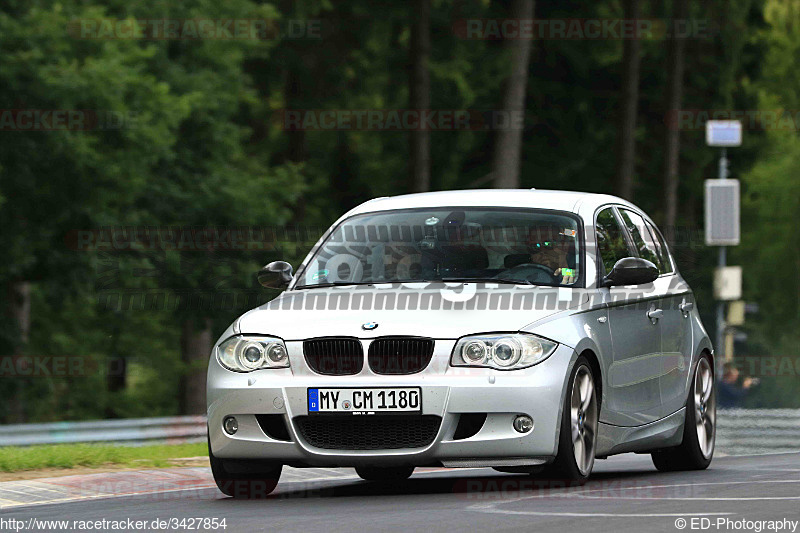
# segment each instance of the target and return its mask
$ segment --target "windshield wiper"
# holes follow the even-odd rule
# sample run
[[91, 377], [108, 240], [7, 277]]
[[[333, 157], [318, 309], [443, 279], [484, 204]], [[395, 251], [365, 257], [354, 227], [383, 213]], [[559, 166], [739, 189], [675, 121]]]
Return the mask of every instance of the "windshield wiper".
[[378, 282], [345, 282], [341, 281], [339, 282], [329, 282], [318, 284], [309, 284], [296, 286], [295, 289], [317, 288], [321, 288], [341, 286], [366, 285], [373, 285]]
[[444, 277], [434, 281], [451, 282], [491, 283], [521, 285], [533, 285], [533, 283], [527, 280], [516, 280], [500, 278], [481, 278], [459, 277]]
[[516, 280], [500, 278], [460, 277], [444, 277], [435, 279], [405, 280], [372, 281], [370, 282], [328, 282], [320, 284], [309, 284], [296, 286], [295, 289], [303, 289], [324, 288], [342, 286], [367, 285], [383, 284], [422, 283], [452, 282], [465, 283], [489, 283], [519, 285], [536, 285], [528, 280]]

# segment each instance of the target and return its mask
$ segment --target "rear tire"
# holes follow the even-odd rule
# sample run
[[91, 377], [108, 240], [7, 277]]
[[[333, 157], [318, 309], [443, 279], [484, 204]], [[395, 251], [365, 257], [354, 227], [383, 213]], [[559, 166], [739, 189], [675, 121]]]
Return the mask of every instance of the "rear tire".
[[713, 367], [709, 355], [703, 355], [698, 362], [692, 381], [692, 385], [686, 402], [684, 430], [682, 442], [679, 446], [657, 451], [651, 454], [653, 463], [658, 470], [666, 472], [675, 471], [704, 470], [709, 466], [713, 457], [715, 439], [716, 417], [716, 396]]
[[277, 486], [282, 470], [282, 465], [267, 461], [256, 460], [222, 459], [215, 457], [211, 449], [209, 440], [208, 449], [210, 465], [215, 482], [220, 491], [227, 496], [239, 499], [262, 499], [267, 497]]
[[355, 468], [357, 474], [363, 479], [367, 481], [378, 482], [383, 482], [402, 481], [409, 478], [415, 469], [411, 466], [407, 467], [366, 467], [360, 466]]
[[553, 463], [546, 466], [537, 477], [542, 477], [556, 481], [563, 481], [574, 486], [580, 486], [586, 483], [594, 465], [599, 414], [599, 407], [597, 399], [597, 391], [591, 367], [586, 357], [580, 356], [575, 363], [569, 378], [563, 407], [557, 455]]

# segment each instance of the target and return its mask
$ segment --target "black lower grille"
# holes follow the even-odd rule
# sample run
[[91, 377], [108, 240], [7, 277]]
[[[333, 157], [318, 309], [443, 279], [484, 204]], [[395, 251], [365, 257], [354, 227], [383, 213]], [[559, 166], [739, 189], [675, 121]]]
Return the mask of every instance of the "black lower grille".
[[417, 373], [423, 370], [430, 362], [434, 348], [434, 341], [428, 338], [406, 337], [385, 337], [374, 340], [369, 348], [368, 361], [373, 372], [380, 374], [388, 374], [392, 375]]
[[318, 338], [304, 341], [304, 354], [309, 367], [315, 372], [326, 375], [350, 375], [359, 373], [363, 366], [363, 350], [360, 341], [354, 338]]
[[459, 420], [452, 440], [463, 440], [475, 436], [482, 428], [487, 418], [487, 413], [464, 413], [459, 416]]
[[265, 414], [257, 414], [256, 417], [258, 423], [264, 433], [271, 438], [280, 441], [290, 441], [291, 439], [284, 419], [284, 415], [276, 414], [269, 415]]
[[302, 416], [294, 419], [299, 434], [312, 446], [324, 449], [349, 450], [363, 450], [417, 448], [424, 447], [432, 443], [439, 429], [441, 418], [433, 415], [410, 415], [330, 416], [321, 415], [317, 416]]

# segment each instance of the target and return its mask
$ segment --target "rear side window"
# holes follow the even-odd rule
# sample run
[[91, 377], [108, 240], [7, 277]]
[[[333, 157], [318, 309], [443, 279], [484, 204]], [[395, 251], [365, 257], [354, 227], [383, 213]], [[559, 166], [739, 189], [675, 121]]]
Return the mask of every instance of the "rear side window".
[[673, 273], [672, 265], [667, 246], [660, 232], [655, 227], [655, 226], [648, 221], [646, 221], [648, 229], [649, 229], [653, 237], [657, 249], [657, 253], [663, 266], [663, 270], [660, 268], [659, 270], [661, 274]]
[[625, 224], [632, 238], [634, 244], [640, 257], [649, 261], [656, 265], [660, 273], [664, 273], [664, 266], [659, 255], [654, 239], [643, 218], [636, 213], [622, 208], [620, 211]]
[[596, 232], [598, 244], [598, 251], [606, 274], [612, 270], [615, 263], [619, 260], [631, 255], [626, 243], [623, 230], [620, 225], [614, 213], [612, 208], [608, 208], [598, 213], [596, 224]]

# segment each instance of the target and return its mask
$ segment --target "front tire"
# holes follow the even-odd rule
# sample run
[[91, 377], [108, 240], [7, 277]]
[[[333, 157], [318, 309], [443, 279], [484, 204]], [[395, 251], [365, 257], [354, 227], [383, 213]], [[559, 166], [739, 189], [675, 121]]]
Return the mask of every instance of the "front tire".
[[687, 399], [683, 438], [681, 445], [675, 447], [657, 451], [651, 454], [654, 465], [660, 471], [677, 471], [702, 470], [708, 467], [713, 457], [715, 441], [716, 415], [716, 394], [713, 368], [708, 355], [703, 355], [698, 362], [692, 382], [692, 387]]
[[267, 497], [277, 486], [282, 470], [282, 465], [266, 461], [255, 460], [221, 459], [214, 456], [210, 446], [210, 439], [208, 445], [209, 458], [212, 474], [216, 484], [220, 491], [227, 496], [239, 499], [262, 499]]
[[584, 485], [590, 475], [594, 464], [599, 414], [599, 408], [594, 378], [589, 361], [581, 355], [577, 360], [570, 375], [563, 408], [558, 449], [556, 459], [542, 471], [542, 476], [554, 480], [562, 480], [574, 485]]
[[366, 467], [360, 466], [355, 468], [357, 474], [363, 479], [367, 481], [378, 482], [385, 482], [402, 481], [408, 479], [412, 474], [414, 470], [414, 466], [404, 467]]

